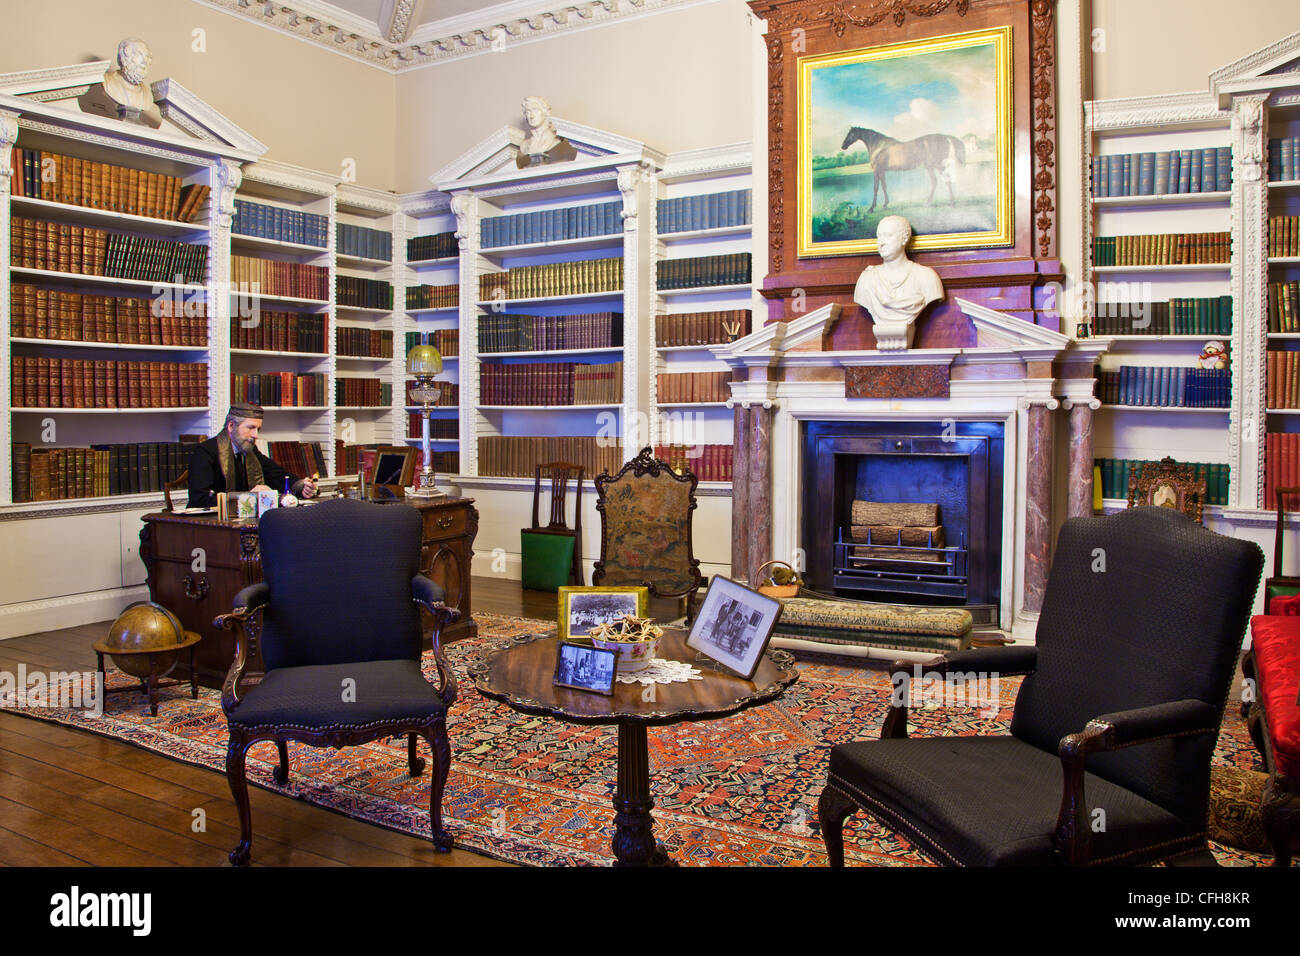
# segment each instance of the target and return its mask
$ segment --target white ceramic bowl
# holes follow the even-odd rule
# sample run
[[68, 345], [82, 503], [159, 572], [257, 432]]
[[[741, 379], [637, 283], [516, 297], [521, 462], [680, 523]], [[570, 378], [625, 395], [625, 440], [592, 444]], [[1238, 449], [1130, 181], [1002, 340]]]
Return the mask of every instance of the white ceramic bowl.
[[634, 673], [645, 669], [655, 656], [659, 638], [652, 638], [641, 641], [619, 641], [602, 638], [593, 635], [591, 639], [594, 647], [616, 651], [618, 655], [615, 673]]

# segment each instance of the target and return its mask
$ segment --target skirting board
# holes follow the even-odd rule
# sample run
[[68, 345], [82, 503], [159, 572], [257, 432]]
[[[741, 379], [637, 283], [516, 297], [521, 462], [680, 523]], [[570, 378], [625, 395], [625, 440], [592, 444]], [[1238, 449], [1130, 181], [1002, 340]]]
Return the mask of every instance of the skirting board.
[[128, 604], [149, 598], [147, 585], [133, 586], [12, 604], [0, 608], [0, 640], [65, 628], [113, 620]]

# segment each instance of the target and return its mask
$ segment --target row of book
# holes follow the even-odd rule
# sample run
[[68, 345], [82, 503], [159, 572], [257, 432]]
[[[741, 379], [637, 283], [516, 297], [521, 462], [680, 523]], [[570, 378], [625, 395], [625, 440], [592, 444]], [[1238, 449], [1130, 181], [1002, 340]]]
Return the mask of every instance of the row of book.
[[13, 148], [11, 157], [13, 164], [12, 191], [18, 196], [158, 219], [192, 222], [210, 193], [210, 187], [200, 184], [184, 185], [179, 177], [36, 150]]
[[1184, 234], [1153, 234], [1100, 237], [1094, 239], [1094, 266], [1135, 266], [1226, 263], [1230, 261], [1231, 247], [1231, 235], [1228, 231]]
[[206, 408], [208, 391], [208, 363], [183, 363], [70, 359], [64, 358], [11, 356], [12, 405], [21, 408]]
[[[430, 418], [430, 440], [459, 440], [459, 420], [454, 418]], [[423, 414], [418, 412], [411, 412], [408, 416], [408, 438], [422, 439], [422, 428]]]
[[688, 196], [657, 200], [657, 229], [660, 234], [718, 228], [748, 224], [752, 221], [752, 189], [743, 189], [704, 195]]
[[11, 332], [14, 337], [102, 343], [186, 346], [201, 348], [206, 346], [208, 337], [207, 307], [204, 301], [179, 302], [169, 297], [150, 298], [65, 292], [25, 283], [15, 283], [11, 290]]
[[326, 354], [328, 314], [287, 311], [259, 310], [251, 320], [231, 315], [231, 341], [234, 348], [256, 350]]
[[1098, 396], [1103, 403], [1110, 405], [1156, 407], [1227, 408], [1230, 402], [1231, 379], [1229, 370], [1192, 368], [1183, 366], [1141, 366], [1125, 365], [1116, 370], [1098, 371]]
[[329, 268], [307, 264], [263, 259], [255, 257], [231, 254], [230, 259], [230, 281], [234, 289], [253, 298], [259, 295], [276, 296], [325, 301], [329, 300]]
[[293, 441], [271, 441], [265, 453], [278, 464], [294, 475], [301, 477], [309, 477], [328, 476], [328, 463], [319, 442]]
[[1269, 282], [1267, 286], [1267, 303], [1268, 331], [1280, 333], [1289, 332], [1300, 332], [1300, 280], [1288, 280], [1290, 281]]
[[722, 286], [750, 283], [752, 257], [751, 253], [733, 253], [690, 258], [661, 260], [657, 265], [657, 288], [661, 290], [671, 290], [721, 285]]
[[[440, 381], [436, 383], [440, 394], [437, 400], [432, 403], [435, 407], [457, 407], [459, 403], [459, 383]], [[412, 396], [411, 389], [416, 386], [414, 381], [408, 380], [406, 384], [406, 407], [411, 408], [421, 407], [421, 403]]]
[[1268, 257], [1300, 257], [1300, 216], [1273, 216], [1268, 219]]
[[1293, 409], [1300, 408], [1300, 352], [1276, 350], [1271, 349], [1266, 352], [1266, 409], [1282, 408]]
[[285, 371], [264, 373], [231, 373], [231, 402], [248, 402], [266, 407], [319, 407], [327, 404], [327, 375], [323, 373], [298, 373]]
[[115, 444], [98, 444], [88, 447], [32, 447], [29, 443], [15, 442], [12, 446], [13, 501], [17, 503], [161, 492], [164, 483], [176, 480], [187, 468], [194, 445], [174, 442]]
[[416, 309], [455, 308], [459, 306], [459, 284], [454, 284], [437, 286], [421, 285], [406, 288], [406, 309]]
[[1094, 198], [1121, 196], [1181, 194], [1208, 192], [1225, 192], [1231, 190], [1232, 168], [1231, 148], [1227, 146], [1098, 156], [1092, 158], [1092, 193]]
[[324, 249], [328, 244], [328, 216], [314, 214], [299, 210], [236, 199], [231, 229], [232, 233], [281, 242], [312, 246]]
[[1204, 297], [1175, 297], [1163, 302], [1097, 302], [1092, 327], [1093, 335], [1230, 335], [1232, 330], [1233, 300], [1231, 295]]
[[346, 327], [341, 327], [336, 330], [336, 354], [340, 356], [373, 357], [382, 357], [391, 358], [393, 354], [393, 331], [386, 330]]
[[619, 257], [604, 258], [516, 267], [500, 272], [481, 275], [479, 294], [482, 301], [547, 297], [619, 291], [623, 288], [623, 259]]
[[[435, 347], [443, 357], [454, 357], [459, 355], [459, 329], [437, 329], [426, 333], [414, 332], [407, 332], [405, 353], [409, 355], [410, 350], [415, 346], [425, 341]], [[427, 339], [421, 339], [427, 334]]]
[[480, 316], [478, 322], [478, 349], [480, 353], [524, 352], [616, 347], [623, 345], [623, 315], [620, 311], [569, 315], [547, 316], [516, 314], [491, 314]]
[[656, 346], [662, 348], [723, 343], [750, 334], [751, 312], [747, 309], [736, 309], [660, 315], [655, 320]]
[[[1143, 464], [1155, 465], [1159, 462], [1130, 459], [1100, 458], [1094, 460], [1094, 465], [1100, 469], [1103, 495], [1107, 499], [1128, 500], [1129, 477], [1138, 475]], [[1202, 463], [1181, 463], [1192, 465], [1196, 481], [1206, 481], [1206, 504], [1226, 506], [1228, 502], [1230, 466], [1226, 464]]]
[[370, 228], [343, 223], [336, 223], [336, 254], [340, 255], [392, 262], [392, 233]]
[[534, 478], [536, 465], [557, 460], [565, 461], [582, 466], [589, 477], [603, 473], [614, 474], [622, 467], [624, 459], [622, 447], [616, 439], [586, 436], [556, 437], [521, 436], [480, 436], [478, 440], [478, 474], [482, 476], [515, 477]]
[[336, 275], [336, 305], [361, 308], [393, 310], [393, 291], [392, 284], [386, 281], [341, 275]]
[[386, 407], [392, 405], [392, 385], [375, 378], [360, 378], [338, 377], [335, 383], [335, 403], [339, 406]]
[[655, 447], [655, 457], [668, 463], [673, 470], [680, 474], [690, 472], [700, 481], [729, 482], [733, 480], [733, 445], [706, 444], [702, 445], [660, 445]]
[[544, 406], [609, 405], [622, 403], [623, 362], [596, 364], [565, 362], [532, 362], [508, 365], [483, 363], [480, 367], [480, 404], [490, 406]]
[[623, 231], [621, 214], [622, 202], [616, 201], [486, 218], [481, 221], [481, 244], [484, 249], [532, 243], [550, 242], [617, 234]]
[[1270, 138], [1268, 144], [1268, 181], [1292, 181], [1300, 179], [1300, 136], [1296, 137]]
[[15, 267], [158, 282], [177, 282], [201, 284], [206, 280], [208, 249], [206, 245], [114, 233], [87, 226], [14, 217], [11, 224], [11, 265]]
[[[1266, 432], [1265, 453], [1265, 508], [1274, 510], [1277, 506], [1277, 488], [1300, 487], [1300, 433]], [[1284, 504], [1287, 510], [1300, 510], [1300, 495], [1287, 495]]]
[[725, 402], [731, 397], [729, 384], [731, 377], [731, 371], [695, 371], [678, 373], [665, 373], [657, 375], [657, 398], [659, 403], [702, 403]]
[[454, 232], [445, 232], [436, 234], [414, 237], [407, 240], [407, 262], [415, 262], [459, 256], [459, 245]]

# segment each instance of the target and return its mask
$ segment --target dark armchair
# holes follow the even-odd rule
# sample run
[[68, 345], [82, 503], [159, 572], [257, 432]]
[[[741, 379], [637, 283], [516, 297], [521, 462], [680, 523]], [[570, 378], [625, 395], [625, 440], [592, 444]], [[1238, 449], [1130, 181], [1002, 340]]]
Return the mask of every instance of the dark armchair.
[[995, 647], [956, 652], [922, 667], [925, 672], [1023, 676], [1008, 736], [907, 738], [906, 695], [897, 693], [879, 740], [841, 744], [832, 749], [827, 784], [818, 805], [822, 833], [832, 865], [843, 865], [842, 824], [850, 813], [863, 808], [945, 865], [1142, 864], [1166, 859], [1211, 864], [1207, 834], [1210, 763], [1263, 562], [1262, 551], [1252, 543], [1215, 534], [1172, 509], [1147, 507], [1100, 518], [1073, 518], [1061, 531], [1033, 646]]
[[[245, 865], [250, 858], [252, 831], [244, 761], [250, 745], [274, 739], [280, 755], [274, 779], [282, 785], [289, 777], [287, 741], [339, 748], [406, 733], [410, 775], [420, 775], [425, 761], [417, 755], [417, 737], [428, 740], [433, 760], [430, 788], [431, 837], [436, 850], [449, 851], [453, 840], [442, 825], [441, 804], [451, 758], [445, 717], [456, 696], [456, 683], [438, 645], [442, 629], [460, 615], [444, 605], [441, 587], [419, 574], [422, 521], [418, 511], [400, 504], [382, 505], [339, 499], [296, 509], [278, 509], [262, 517], [259, 532], [264, 581], [244, 589], [234, 598], [235, 612], [218, 617], [214, 624], [236, 631], [236, 652], [223, 688], [222, 703], [230, 730], [226, 772], [240, 818], [241, 841], [230, 854], [232, 865]], [[440, 686], [431, 685], [421, 673], [421, 606], [433, 616], [432, 640]], [[259, 681], [244, 672], [259, 645], [266, 673]]]

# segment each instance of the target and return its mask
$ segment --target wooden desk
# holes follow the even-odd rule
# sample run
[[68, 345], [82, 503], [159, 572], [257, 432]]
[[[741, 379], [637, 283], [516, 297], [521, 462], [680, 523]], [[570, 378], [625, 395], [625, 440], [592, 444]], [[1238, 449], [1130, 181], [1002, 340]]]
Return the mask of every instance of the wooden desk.
[[[212, 619], [231, 610], [236, 593], [263, 578], [257, 526], [252, 521], [220, 521], [210, 516], [192, 516], [163, 512], [143, 516], [140, 556], [145, 565], [151, 600], [171, 610], [188, 630], [203, 635], [194, 658], [200, 684], [220, 688], [234, 655], [234, 633], [213, 628]], [[478, 634], [472, 614], [470, 581], [473, 542], [478, 528], [478, 513], [472, 499], [447, 497], [425, 501], [394, 502], [384, 507], [416, 507], [423, 516], [421, 571], [445, 589], [447, 604], [460, 608], [461, 619], [442, 633], [444, 642]], [[249, 672], [261, 672], [260, 656], [250, 662]], [[181, 662], [175, 673], [190, 673]]]

